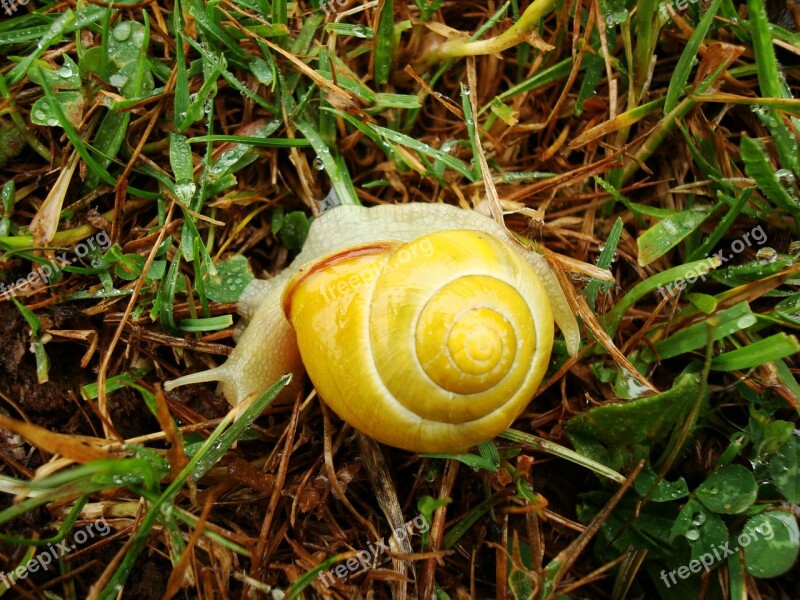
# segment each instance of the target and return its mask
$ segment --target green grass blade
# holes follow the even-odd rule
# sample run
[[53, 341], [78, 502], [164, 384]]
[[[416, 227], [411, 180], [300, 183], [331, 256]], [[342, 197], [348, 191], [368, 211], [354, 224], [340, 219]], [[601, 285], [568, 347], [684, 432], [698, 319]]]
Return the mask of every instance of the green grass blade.
[[[792, 197], [781, 182], [780, 173], [773, 168], [764, 149], [758, 142], [744, 135], [741, 140], [740, 149], [742, 160], [745, 164], [745, 171], [749, 177], [753, 178], [761, 191], [779, 208], [794, 216], [796, 229], [800, 232], [800, 205], [797, 198]], [[790, 180], [794, 181], [793, 175]]]
[[735, 350], [727, 352], [712, 359], [711, 365], [713, 370], [724, 371], [743, 370], [753, 368], [797, 354], [800, 350], [800, 344], [795, 337], [782, 332]]
[[[660, 359], [666, 359], [690, 352], [706, 345], [708, 341], [707, 327], [704, 320], [681, 330], [654, 345]], [[746, 302], [742, 302], [717, 314], [718, 323], [713, 333], [713, 341], [717, 341], [723, 338], [750, 327], [756, 323], [756, 317], [751, 311], [749, 306]]]
[[302, 120], [297, 120], [294, 125], [300, 130], [316, 152], [317, 156], [315, 160], [320, 161], [324, 169], [330, 178], [333, 187], [337, 194], [341, 204], [360, 204], [348, 170], [345, 164], [334, 156], [331, 150], [324, 142], [312, 125]]
[[497, 436], [512, 442], [521, 444], [571, 462], [588, 469], [600, 476], [621, 484], [625, 482], [625, 478], [620, 474], [606, 466], [563, 446], [527, 433], [509, 428]]
[[[602, 250], [598, 259], [598, 267], [604, 269], [610, 269], [614, 261], [623, 228], [623, 223], [622, 219], [618, 217], [615, 222]], [[584, 290], [584, 294], [589, 304], [593, 309], [595, 308], [597, 296], [602, 289], [610, 286], [611, 284], [604, 283], [595, 279], [591, 279], [587, 284]]]
[[672, 75], [666, 97], [664, 109], [665, 113], [670, 113], [676, 108], [694, 65], [695, 59], [701, 45], [704, 41], [719, 8], [723, 0], [713, 0], [710, 6], [708, 6], [684, 49]]
[[662, 256], [676, 246], [699, 227], [710, 215], [711, 211], [692, 210], [690, 209], [664, 219], [644, 232], [637, 240], [638, 254], [638, 262], [640, 266], [646, 266]]
[[393, 0], [383, 0], [380, 4], [380, 13], [378, 17], [378, 26], [375, 38], [374, 71], [375, 86], [382, 87], [388, 83], [394, 57], [395, 35], [394, 10], [394, 4]]
[[[753, 49], [755, 55], [759, 86], [764, 97], [771, 98], [790, 98], [791, 94], [787, 87], [782, 83], [780, 70], [773, 47], [770, 25], [763, 0], [747, 0], [747, 4]], [[759, 115], [774, 137], [776, 149], [780, 157], [783, 167], [791, 169], [797, 177], [800, 177], [800, 151], [798, 150], [797, 131], [791, 132], [781, 119], [780, 113], [774, 109], [765, 109], [764, 114]]]
[[7, 78], [9, 84], [14, 84], [19, 82], [25, 76], [36, 60], [38, 60], [51, 45], [57, 43], [70, 28], [75, 26], [76, 18], [75, 14], [71, 9], [67, 9], [57, 18], [53, 22], [43, 37], [41, 38], [34, 51], [20, 62], [8, 73]]
[[11, 299], [31, 329], [31, 345], [33, 349], [36, 361], [36, 370], [38, 383], [41, 384], [48, 382], [50, 363], [42, 339], [43, 328], [40, 320], [33, 312], [23, 305], [12, 295]]

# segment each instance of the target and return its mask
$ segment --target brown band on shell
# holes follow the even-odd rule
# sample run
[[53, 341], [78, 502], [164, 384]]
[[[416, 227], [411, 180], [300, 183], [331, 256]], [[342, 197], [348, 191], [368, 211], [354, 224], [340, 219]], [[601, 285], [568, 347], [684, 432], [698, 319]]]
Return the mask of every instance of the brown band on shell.
[[351, 247], [324, 257], [317, 261], [303, 267], [290, 279], [285, 288], [282, 301], [283, 313], [290, 322], [291, 308], [294, 291], [299, 284], [316, 272], [344, 261], [366, 255], [378, 254], [386, 250], [402, 245], [402, 242], [388, 242], [372, 243]]

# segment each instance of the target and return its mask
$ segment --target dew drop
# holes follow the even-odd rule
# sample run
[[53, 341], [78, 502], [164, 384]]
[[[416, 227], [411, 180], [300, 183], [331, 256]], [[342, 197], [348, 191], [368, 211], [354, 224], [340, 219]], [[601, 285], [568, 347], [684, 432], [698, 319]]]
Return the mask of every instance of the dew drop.
[[465, 96], [469, 96], [471, 93], [471, 88], [468, 86], [464, 86], [463, 89], [463, 93]]
[[313, 165], [316, 170], [320, 170], [320, 171], [324, 169], [324, 162], [321, 157], [316, 157], [313, 162]]
[[783, 185], [795, 183], [795, 177], [792, 171], [788, 169], [779, 169], [775, 173], [780, 183], [785, 184]]
[[48, 126], [53, 127], [60, 125], [58, 119], [54, 118], [49, 118], [47, 121]]
[[700, 534], [698, 530], [694, 529], [689, 529], [685, 534], [686, 538], [691, 541], [695, 541], [699, 539], [700, 538]]
[[666, 232], [672, 236], [676, 236], [680, 233], [678, 227], [671, 221], [666, 219], [661, 222], [663, 227]]
[[776, 261], [778, 257], [777, 251], [770, 247], [764, 247], [759, 249], [756, 255], [756, 259], [757, 258], [761, 264], [767, 264], [772, 263]]
[[196, 191], [196, 184], [190, 180], [185, 182], [177, 183], [175, 187], [175, 191], [176, 195], [181, 201], [185, 203], [189, 203], [193, 196]]
[[131, 22], [123, 22], [116, 26], [113, 31], [113, 36], [116, 40], [121, 42], [126, 41], [130, 36], [132, 31]]
[[601, 242], [598, 247], [599, 251], [601, 252], [605, 250], [606, 244], [603, 242]]
[[128, 79], [128, 77], [124, 75], [118, 73], [113, 75], [109, 79], [109, 83], [115, 87], [120, 88], [124, 86]]
[[699, 512], [694, 515], [692, 522], [693, 524], [698, 527], [704, 524], [706, 520], [706, 516], [703, 512]]

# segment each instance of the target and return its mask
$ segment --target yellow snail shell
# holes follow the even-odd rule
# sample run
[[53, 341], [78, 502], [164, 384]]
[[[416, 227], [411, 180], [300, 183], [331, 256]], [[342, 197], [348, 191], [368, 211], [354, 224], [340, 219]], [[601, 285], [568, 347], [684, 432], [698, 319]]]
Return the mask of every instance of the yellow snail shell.
[[288, 268], [271, 280], [252, 283], [240, 301], [239, 310], [248, 323], [228, 361], [216, 369], [183, 377], [166, 384], [168, 390], [183, 384], [219, 380], [225, 397], [233, 404], [265, 390], [286, 371], [301, 375], [304, 366], [322, 399], [344, 420], [378, 441], [416, 452], [460, 452], [503, 431], [520, 414], [541, 382], [548, 365], [553, 339], [553, 319], [559, 326], [573, 355], [580, 342], [577, 323], [555, 278], [543, 258], [513, 242], [500, 224], [480, 214], [447, 205], [418, 203], [372, 207], [339, 206], [314, 221], [302, 251]]

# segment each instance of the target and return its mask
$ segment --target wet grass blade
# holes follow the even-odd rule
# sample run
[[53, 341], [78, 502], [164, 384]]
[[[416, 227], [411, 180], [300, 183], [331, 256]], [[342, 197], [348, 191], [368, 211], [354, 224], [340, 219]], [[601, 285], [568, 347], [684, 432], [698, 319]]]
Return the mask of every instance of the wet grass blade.
[[[684, 354], [705, 346], [708, 340], [706, 323], [702, 321], [693, 325], [681, 330], [667, 338], [655, 344], [655, 349], [660, 359], [667, 359]], [[750, 327], [756, 323], [757, 319], [746, 302], [742, 302], [716, 315], [718, 322], [714, 330], [713, 341], [717, 341]]]
[[515, 443], [519, 443], [529, 447], [569, 461], [586, 468], [603, 477], [618, 483], [624, 483], [625, 479], [622, 475], [606, 466], [565, 447], [555, 443], [524, 432], [509, 428], [497, 436]]
[[[780, 70], [773, 47], [769, 20], [767, 16], [765, 3], [761, 0], [747, 0], [747, 4], [753, 49], [755, 55], [759, 84], [763, 96], [769, 98], [791, 98], [791, 93], [782, 82]], [[783, 167], [791, 169], [796, 177], [800, 177], [800, 152], [797, 139], [797, 127], [795, 123], [795, 132], [791, 132], [782, 121], [780, 113], [774, 109], [765, 109], [764, 114], [759, 115], [774, 137], [775, 145]]]
[[305, 137], [317, 153], [315, 160], [319, 160], [328, 175], [341, 203], [346, 204], [360, 204], [348, 170], [345, 164], [333, 155], [332, 151], [324, 142], [319, 134], [312, 125], [299, 119], [295, 124], [297, 128]]
[[753, 368], [797, 354], [800, 350], [800, 344], [795, 337], [782, 332], [752, 343], [739, 349], [724, 353], [712, 359], [711, 365], [713, 370], [724, 371], [743, 370]]
[[379, 6], [378, 26], [375, 37], [374, 70], [375, 83], [377, 87], [383, 87], [388, 83], [394, 57], [395, 35], [394, 10], [394, 4], [393, 0], [382, 0]]
[[750, 199], [755, 191], [752, 187], [744, 190], [735, 198], [726, 197], [724, 193], [719, 190], [718, 195], [722, 201], [727, 201], [730, 207], [728, 211], [715, 227], [712, 233], [687, 257], [687, 261], [693, 261], [709, 254], [723, 238], [732, 226], [744, 207]]
[[[764, 149], [760, 143], [747, 136], [742, 136], [740, 149], [742, 160], [745, 164], [745, 171], [747, 175], [754, 179], [759, 188], [777, 207], [794, 215], [796, 228], [800, 232], [800, 206], [797, 199], [792, 197], [781, 182], [781, 170], [776, 171], [771, 165]], [[795, 177], [788, 178], [793, 182]]]
[[[61, 39], [63, 35], [76, 25], [76, 14], [70, 9], [68, 9], [57, 18], [53, 22], [45, 34], [40, 40], [33, 52], [12, 68], [6, 77], [9, 84], [15, 84], [22, 80], [29, 70], [48, 48]], [[103, 10], [100, 14], [104, 14]]]
[[646, 266], [662, 256], [681, 242], [699, 227], [710, 215], [712, 211], [703, 211], [690, 209], [664, 219], [645, 231], [637, 240], [638, 254], [638, 262], [640, 266]]
[[48, 382], [50, 363], [42, 339], [42, 324], [39, 318], [30, 310], [19, 302], [13, 295], [11, 299], [31, 329], [31, 346], [33, 349], [36, 361], [36, 370], [38, 383], [41, 384]]
[[417, 152], [421, 155], [427, 156], [442, 163], [466, 177], [471, 182], [475, 182], [475, 176], [471, 169], [464, 163], [458, 159], [440, 150], [434, 148], [423, 142], [414, 139], [404, 134], [379, 126], [370, 124], [369, 127], [375, 131], [385, 139], [389, 141], [411, 149]]
[[[617, 218], [607, 239], [598, 259], [597, 266], [602, 269], [610, 269], [614, 261], [621, 236], [623, 228], [623, 222], [621, 218]], [[597, 296], [601, 290], [610, 286], [609, 284], [593, 279], [586, 285], [584, 292], [587, 301], [592, 308], [595, 308]]]
[[652, 69], [655, 58], [654, 53], [655, 44], [658, 33], [657, 24], [657, 0], [641, 0], [637, 2], [636, 15], [636, 46], [634, 50], [635, 74], [635, 82], [637, 98], [635, 104], [638, 104], [639, 99], [644, 95]]
[[713, 0], [710, 6], [706, 8], [701, 19], [684, 49], [672, 75], [666, 97], [664, 109], [665, 113], [672, 112], [676, 107], [684, 87], [688, 81], [695, 62], [696, 56], [701, 45], [704, 41], [719, 8], [723, 0]]

